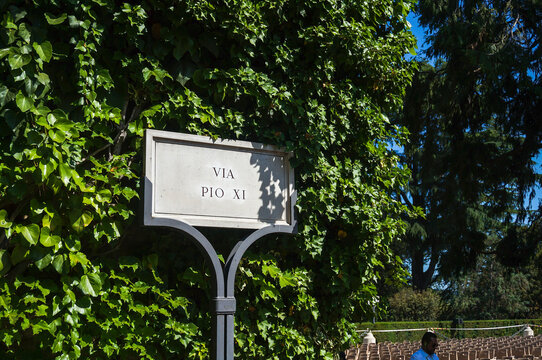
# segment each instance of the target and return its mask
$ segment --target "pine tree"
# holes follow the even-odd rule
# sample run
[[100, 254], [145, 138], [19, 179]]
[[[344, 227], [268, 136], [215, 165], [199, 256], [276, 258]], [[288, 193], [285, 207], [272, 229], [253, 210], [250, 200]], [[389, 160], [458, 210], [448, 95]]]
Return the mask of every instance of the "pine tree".
[[[419, 64], [419, 71], [407, 95], [399, 123], [410, 130], [410, 142], [405, 145], [403, 159], [412, 171], [412, 181], [402, 194], [402, 200], [411, 207], [420, 207], [426, 215], [410, 221], [410, 229], [399, 249], [411, 263], [413, 287], [424, 290], [435, 281], [437, 274], [445, 279], [473, 267], [480, 253], [494, 252], [502, 262], [512, 264], [526, 258], [540, 241], [540, 228], [532, 224], [529, 238], [521, 235], [530, 215], [523, 204], [526, 198], [533, 199], [535, 186], [539, 180], [532, 159], [540, 149], [542, 136], [541, 61], [542, 8], [533, 1], [422, 1], [417, 5], [420, 22], [429, 30], [429, 47], [427, 55], [437, 60], [434, 66], [423, 62]], [[497, 235], [497, 243], [487, 241], [490, 234]]]

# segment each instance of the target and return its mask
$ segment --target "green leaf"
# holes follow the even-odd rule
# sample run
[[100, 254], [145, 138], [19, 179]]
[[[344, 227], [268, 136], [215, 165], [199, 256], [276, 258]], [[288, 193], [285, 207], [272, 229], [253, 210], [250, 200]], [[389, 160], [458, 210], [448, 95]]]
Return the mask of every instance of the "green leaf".
[[64, 243], [70, 252], [78, 252], [81, 248], [81, 243], [79, 239], [77, 237], [73, 236], [70, 236], [66, 238]]
[[50, 79], [48, 74], [39, 72], [36, 76], [36, 79], [43, 85], [45, 86], [49, 84], [50, 83]]
[[51, 264], [52, 259], [52, 255], [49, 253], [47, 253], [47, 254], [38, 260], [34, 262], [34, 263], [39, 270], [42, 270], [50, 264]]
[[[51, 351], [54, 353], [62, 352], [63, 348], [63, 344], [65, 337], [65, 335], [60, 332], [57, 334], [52, 346]], [[68, 357], [66, 353], [65, 355], [67, 356], [66, 359], [67, 360], [69, 359], [69, 355]], [[59, 357], [57, 357], [57, 359], [62, 359]]]
[[297, 284], [295, 277], [291, 274], [283, 274], [283, 275], [279, 277], [279, 284], [281, 288], [288, 286], [294, 287], [298, 285]]
[[103, 84], [112, 83], [113, 81], [110, 75], [109, 70], [105, 69], [102, 69], [97, 72], [97, 79], [99, 83]]
[[89, 261], [84, 253], [78, 252], [74, 253], [69, 253], [70, 265], [73, 267], [79, 263], [85, 266], [87, 265]]
[[119, 258], [119, 267], [122, 269], [129, 268], [135, 271], [139, 268], [139, 262], [137, 258], [129, 256], [124, 256]]
[[41, 230], [40, 237], [40, 242], [43, 246], [47, 247], [51, 247], [57, 245], [61, 240], [59, 236], [55, 235], [51, 235], [50, 232], [49, 228], [45, 227], [44, 226]]
[[158, 266], [159, 257], [158, 254], [152, 254], [147, 257], [147, 258], [150, 264], [155, 268]]
[[39, 166], [43, 180], [47, 179], [51, 173], [55, 170], [58, 165], [57, 162], [52, 158], [48, 158], [50, 159], [40, 159]]
[[[68, 121], [67, 119], [67, 115], [63, 111], [59, 109], [54, 109], [51, 113], [47, 115], [47, 119], [50, 125], [55, 126], [56, 123], [64, 120]], [[68, 130], [66, 129], [60, 129], [63, 130]]]
[[11, 52], [12, 54], [12, 48], [3, 48], [5, 49], [0, 49], [0, 59], [1, 59], [10, 54]]
[[264, 264], [263, 266], [262, 264], [262, 270], [263, 274], [268, 274], [272, 277], [274, 278], [277, 277], [278, 274], [280, 274], [280, 270], [277, 266], [273, 265], [268, 265]]
[[65, 13], [61, 14], [60, 16], [56, 17], [52, 14], [48, 13], [46, 13], [44, 14], [47, 20], [48, 24], [53, 25], [58, 25], [65, 21], [67, 17], [67, 14]]
[[13, 223], [8, 220], [8, 215], [6, 210], [0, 210], [0, 228], [9, 228], [12, 224]]
[[[41, 115], [40, 121], [45, 121], [47, 120], [43, 117], [46, 115], [50, 112], [50, 109], [42, 104], [40, 104], [35, 108], [33, 109], [33, 113], [37, 115]], [[45, 123], [40, 123], [39, 125], [49, 127], [44, 124]]]
[[16, 103], [19, 108], [22, 112], [26, 112], [31, 109], [33, 108], [33, 102], [31, 98], [24, 96], [20, 90], [16, 97]]
[[85, 295], [89, 295], [93, 297], [97, 296], [102, 287], [102, 283], [100, 278], [98, 274], [94, 273], [90, 273], [82, 276], [79, 285], [79, 287]]
[[59, 130], [63, 131], [67, 131], [72, 128], [75, 124], [69, 120], [65, 118], [60, 118], [59, 120], [54, 123], [54, 127]]
[[9, 95], [8, 97], [9, 93], [10, 95], [9, 88], [5, 86], [0, 86], [0, 107], [3, 107], [9, 100]]
[[11, 266], [11, 262], [10, 257], [7, 251], [8, 250], [2, 249], [0, 251], [0, 274], [4, 274], [8, 271]]
[[79, 232], [83, 231], [83, 229], [91, 223], [93, 219], [93, 215], [90, 212], [86, 211], [84, 211], [79, 217], [77, 213], [71, 214], [70, 215], [70, 219], [72, 222], [72, 227], [75, 231]]
[[52, 56], [52, 46], [50, 42], [48, 41], [43, 42], [45, 43], [39, 44], [35, 42], [32, 45], [36, 52], [40, 58], [41, 59], [46, 62], [49, 62]]
[[32, 245], [36, 245], [38, 242], [40, 235], [40, 229], [39, 225], [35, 224], [30, 224], [32, 225], [24, 226], [20, 226], [18, 230], [18, 232], [22, 234], [25, 239]]
[[72, 173], [72, 169], [68, 165], [64, 163], [60, 163], [59, 166], [59, 171], [61, 180], [64, 184], [66, 187], [69, 183], [71, 178]]
[[145, 82], [148, 81], [148, 80], [153, 73], [153, 71], [146, 67], [142, 70], [142, 72], [143, 78]]
[[21, 68], [26, 65], [32, 60], [32, 56], [27, 54], [13, 54], [9, 55], [8, 60], [10, 66], [12, 70], [15, 70]]
[[65, 141], [66, 137], [65, 132], [58, 130], [56, 130], [50, 129], [48, 132], [49, 137], [54, 141], [58, 143], [62, 143]]
[[111, 192], [110, 190], [106, 189], [102, 189], [96, 193], [96, 200], [99, 202], [104, 203], [102, 202], [108, 203], [110, 202], [112, 197]]
[[131, 200], [135, 195], [137, 198], [138, 194], [137, 191], [136, 191], [131, 188], [125, 187], [122, 191], [123, 196], [128, 200]]
[[55, 256], [52, 262], [52, 264], [55, 269], [58, 273], [62, 273], [63, 269], [64, 261], [66, 255], [62, 254], [60, 254]]
[[14, 265], [20, 262], [25, 259], [25, 258], [28, 253], [28, 249], [27, 247], [20, 244], [17, 244], [13, 250], [11, 256], [11, 261]]
[[189, 37], [185, 35], [181, 35], [178, 39], [178, 41], [176, 41], [174, 51], [173, 49], [173, 54], [176, 59], [176, 60], [180, 60], [181, 58], [185, 53], [187, 51], [192, 48], [194, 43], [192, 39]]
[[19, 26], [18, 34], [26, 43], [30, 43], [31, 35], [30, 31], [26, 28], [26, 24], [25, 23], [21, 23]]

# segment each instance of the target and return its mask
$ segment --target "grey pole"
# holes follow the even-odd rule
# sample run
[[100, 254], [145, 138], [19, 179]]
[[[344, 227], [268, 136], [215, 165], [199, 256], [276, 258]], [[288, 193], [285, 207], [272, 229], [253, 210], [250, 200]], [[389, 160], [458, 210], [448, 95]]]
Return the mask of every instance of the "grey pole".
[[[226, 284], [226, 296], [235, 300], [234, 295], [235, 276], [239, 263], [247, 249], [256, 241], [266, 235], [273, 233], [294, 233], [296, 229], [295, 223], [294, 226], [283, 226], [271, 225], [257, 230], [248, 236], [243, 240], [238, 242], [232, 250], [226, 262], [225, 268]], [[225, 341], [226, 351], [225, 350], [226, 360], [233, 360], [234, 356], [234, 312], [227, 316], [226, 323]]]
[[273, 233], [295, 233], [298, 227], [296, 222], [291, 226], [271, 225], [258, 229], [244, 239], [236, 244], [230, 253], [224, 268], [222, 266], [215, 250], [209, 240], [193, 226], [178, 220], [161, 218], [153, 220], [152, 224], [146, 224], [150, 226], [170, 227], [185, 232], [197, 246], [211, 265], [213, 277], [212, 291], [215, 295], [210, 304], [213, 319], [212, 330], [211, 359], [218, 360], [234, 360], [234, 316], [236, 308], [236, 301], [234, 295], [235, 276], [239, 264], [246, 250], [256, 241], [266, 235]]

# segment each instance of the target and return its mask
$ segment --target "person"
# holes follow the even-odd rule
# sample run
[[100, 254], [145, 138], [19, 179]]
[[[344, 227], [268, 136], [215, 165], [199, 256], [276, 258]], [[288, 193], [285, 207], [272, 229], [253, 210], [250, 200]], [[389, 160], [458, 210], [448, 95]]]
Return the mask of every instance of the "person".
[[423, 335], [421, 343], [422, 343], [421, 349], [417, 351], [411, 356], [410, 360], [439, 360], [438, 356], [435, 353], [436, 348], [438, 347], [438, 343], [437, 336], [435, 333], [428, 331]]

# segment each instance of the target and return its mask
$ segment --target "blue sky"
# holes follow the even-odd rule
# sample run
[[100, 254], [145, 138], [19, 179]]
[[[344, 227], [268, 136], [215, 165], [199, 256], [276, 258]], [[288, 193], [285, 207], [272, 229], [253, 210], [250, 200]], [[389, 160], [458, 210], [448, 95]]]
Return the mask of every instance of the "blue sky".
[[424, 48], [424, 45], [425, 33], [423, 29], [419, 24], [416, 17], [413, 12], [412, 13], [411, 11], [407, 17], [407, 19], [413, 28], [411, 29], [417, 40], [417, 47], [418, 45], [417, 53], [418, 53], [423, 49], [427, 47], [427, 44]]
[[[416, 17], [412, 11], [407, 17], [407, 19], [412, 27], [411, 29], [417, 40], [417, 54], [420, 54], [422, 50], [426, 49], [429, 45], [425, 43], [425, 30], [420, 26]], [[531, 209], [538, 209], [538, 203], [542, 198], [542, 189], [539, 185], [536, 190], [536, 195], [531, 205]], [[534, 159], [536, 163], [536, 168], [538, 173], [542, 173], [542, 153], [540, 151]], [[410, 54], [406, 55], [410, 58]]]

